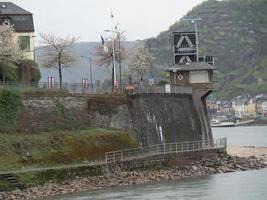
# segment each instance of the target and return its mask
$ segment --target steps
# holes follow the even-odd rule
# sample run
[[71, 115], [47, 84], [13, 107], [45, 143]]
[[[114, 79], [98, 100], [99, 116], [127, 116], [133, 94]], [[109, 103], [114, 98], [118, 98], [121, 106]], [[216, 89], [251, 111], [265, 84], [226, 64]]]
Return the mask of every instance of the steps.
[[18, 177], [14, 174], [2, 174], [1, 176], [0, 174], [1, 179], [5, 180], [9, 185], [15, 189], [19, 189], [20, 190], [24, 189], [24, 187], [20, 182], [18, 179]]

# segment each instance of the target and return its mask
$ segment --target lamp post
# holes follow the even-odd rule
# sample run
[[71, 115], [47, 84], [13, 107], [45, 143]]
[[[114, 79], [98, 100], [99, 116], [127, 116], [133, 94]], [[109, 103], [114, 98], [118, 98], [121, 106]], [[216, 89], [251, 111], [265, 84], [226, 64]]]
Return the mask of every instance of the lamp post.
[[[105, 32], [110, 32], [115, 34], [119, 36], [118, 39], [119, 56], [118, 60], [119, 64], [119, 77], [120, 89], [120, 93], [122, 90], [121, 91], [122, 87], [122, 82], [121, 73], [122, 75], [121, 70], [121, 35], [126, 32], [124, 31], [120, 32], [115, 30], [105, 30]], [[114, 81], [113, 85], [116, 81], [116, 65], [115, 44], [115, 38], [112, 38], [113, 56], [113, 65], [114, 77]]]
[[192, 21], [190, 22], [194, 24], [194, 27], [196, 35], [196, 49], [197, 55], [196, 53], [197, 58], [197, 62], [199, 62], [199, 55], [198, 51], [199, 45], [198, 33], [197, 24], [198, 21], [202, 20], [202, 18], [195, 18], [191, 19], [182, 19], [182, 21]]

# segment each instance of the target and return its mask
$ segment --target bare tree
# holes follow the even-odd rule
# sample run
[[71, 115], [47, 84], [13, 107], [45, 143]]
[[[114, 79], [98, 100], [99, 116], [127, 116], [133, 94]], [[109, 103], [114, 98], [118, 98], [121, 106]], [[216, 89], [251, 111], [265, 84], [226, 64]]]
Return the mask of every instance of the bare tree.
[[[106, 67], [110, 66], [113, 62], [113, 46], [114, 44], [115, 56], [115, 62], [119, 63], [120, 66], [121, 64], [121, 62], [126, 59], [127, 55], [127, 51], [125, 46], [123, 45], [123, 41], [125, 41], [125, 37], [120, 32], [116, 32], [115, 38], [113, 37], [108, 38], [104, 45], [98, 45], [97, 44], [95, 53], [96, 55], [96, 64], [100, 66], [104, 66]], [[112, 83], [112, 90], [113, 92], [114, 82], [114, 71], [112, 67], [112, 79], [111, 77]]]
[[69, 36], [65, 38], [58, 37], [53, 34], [47, 34], [41, 33], [40, 36], [42, 39], [42, 44], [45, 45], [45, 50], [42, 56], [43, 56], [42, 63], [43, 61], [43, 66], [49, 68], [49, 67], [53, 67], [57, 69], [58, 71], [59, 76], [60, 88], [62, 88], [62, 68], [70, 66], [68, 65], [77, 61], [77, 58], [72, 51], [72, 49], [77, 41], [78, 39], [74, 37]]
[[140, 76], [140, 81], [143, 82], [143, 77], [148, 73], [150, 68], [152, 64], [152, 56], [148, 48], [146, 48], [144, 44], [139, 44], [134, 51], [133, 55], [130, 60], [129, 67], [130, 70]]
[[13, 26], [7, 25], [0, 25], [0, 62], [5, 64], [10, 63], [14, 63], [22, 59], [23, 55], [23, 51], [21, 50], [19, 46], [19, 42], [16, 40], [15, 33]]

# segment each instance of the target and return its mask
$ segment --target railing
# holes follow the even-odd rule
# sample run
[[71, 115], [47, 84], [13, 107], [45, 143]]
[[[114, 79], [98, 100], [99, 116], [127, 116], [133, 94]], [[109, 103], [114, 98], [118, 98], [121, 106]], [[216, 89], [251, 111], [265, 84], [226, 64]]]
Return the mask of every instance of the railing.
[[161, 155], [163, 156], [167, 154], [175, 154], [179, 153], [183, 154], [183, 153], [200, 151], [205, 150], [221, 149], [225, 149], [227, 145], [226, 137], [221, 139], [213, 140], [192, 141], [184, 142], [173, 143], [169, 143], [154, 145], [147, 147], [124, 150], [122, 150], [114, 151], [105, 153], [105, 159], [106, 165], [119, 162], [124, 161], [139, 159], [145, 158], [148, 157]]
[[[58, 82], [53, 83], [43, 82], [34, 83], [12, 82], [0, 82], [0, 89], [3, 88], [14, 90], [27, 91], [45, 91], [45, 92], [62, 90], [74, 94], [101, 94], [112, 93], [112, 84], [107, 85], [103, 84], [85, 84], [79, 83], [63, 82], [61, 86]], [[168, 87], [164, 86], [152, 85], [147, 85], [133, 85], [133, 90], [126, 93], [133, 94], [139, 93], [137, 94], [145, 93], [149, 94], [153, 93], [157, 94], [158, 93], [177, 93], [192, 94], [192, 88], [184, 86], [168, 85]], [[124, 84], [120, 88], [115, 86], [114, 93], [124, 93], [128, 85]]]
[[154, 86], [146, 85], [144, 86], [138, 86], [137, 89], [136, 93], [147, 94], [155, 93], [156, 94], [160, 93], [161, 94], [171, 93], [180, 94], [192, 94], [192, 87], [183, 86], [171, 85], [165, 86], [167, 85], [160, 86], [152, 85]]

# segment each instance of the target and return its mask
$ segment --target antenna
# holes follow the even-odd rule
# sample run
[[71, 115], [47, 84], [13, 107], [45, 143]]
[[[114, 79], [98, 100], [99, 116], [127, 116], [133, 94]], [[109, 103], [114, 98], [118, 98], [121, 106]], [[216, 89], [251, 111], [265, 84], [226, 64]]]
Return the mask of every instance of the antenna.
[[195, 31], [196, 35], [196, 46], [197, 58], [197, 62], [199, 62], [198, 48], [199, 46], [198, 32], [197, 25], [198, 21], [202, 20], [202, 18], [190, 18], [192, 19], [188, 18], [184, 18], [180, 20], [183, 21], [189, 21], [193, 24], [194, 24]]

